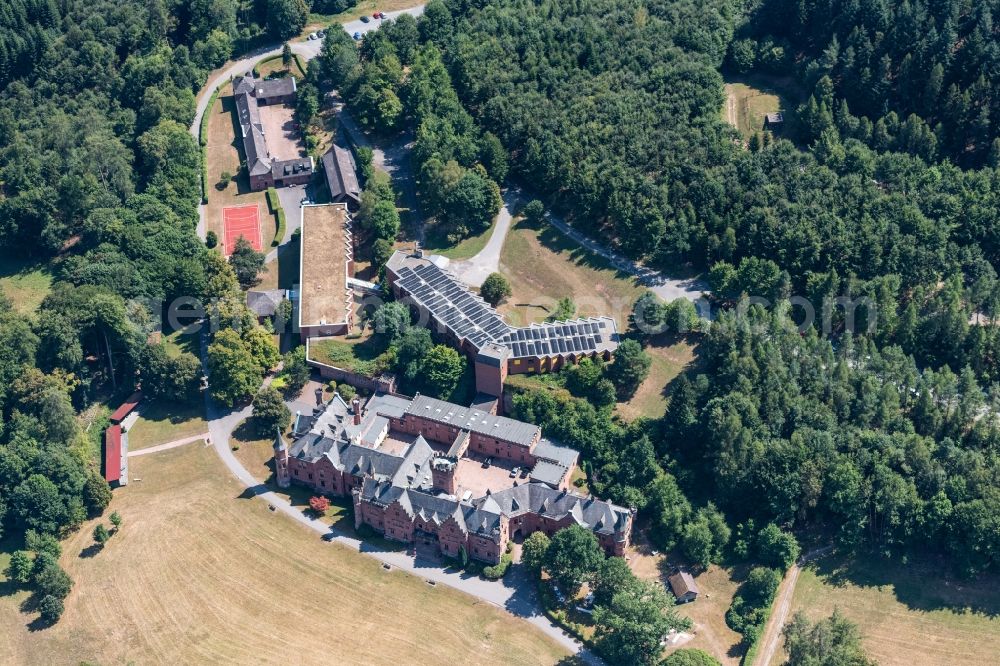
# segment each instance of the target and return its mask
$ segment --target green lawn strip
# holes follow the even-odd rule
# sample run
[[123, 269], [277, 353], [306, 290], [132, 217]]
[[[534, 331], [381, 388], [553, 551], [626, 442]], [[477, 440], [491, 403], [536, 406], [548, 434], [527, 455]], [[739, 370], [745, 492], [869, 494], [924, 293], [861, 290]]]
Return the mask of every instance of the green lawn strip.
[[487, 244], [496, 226], [495, 218], [490, 227], [480, 234], [468, 237], [454, 244], [450, 243], [444, 235], [435, 229], [428, 230], [424, 247], [428, 252], [441, 255], [455, 261], [467, 260], [478, 254]]
[[347, 371], [370, 377], [376, 376], [378, 367], [377, 360], [384, 350], [373, 337], [364, 340], [338, 339], [328, 339], [311, 342], [309, 348], [309, 356], [312, 360]]
[[221, 89], [224, 83], [214, 90], [203, 113], [200, 124], [199, 133], [199, 143], [201, 147], [202, 163], [202, 205], [208, 205], [208, 188], [207, 155], [208, 133], [208, 126], [210, 115], [219, 96]]
[[266, 190], [267, 199], [270, 210], [275, 216], [276, 220], [276, 229], [274, 237], [272, 241], [272, 246], [279, 246], [284, 238], [286, 230], [286, 216], [275, 188], [271, 187]]
[[53, 280], [53, 276], [45, 262], [37, 262], [32, 259], [13, 255], [9, 252], [2, 252], [0, 256], [0, 291], [10, 300], [17, 311], [23, 314], [27, 314], [35, 311], [50, 291]]

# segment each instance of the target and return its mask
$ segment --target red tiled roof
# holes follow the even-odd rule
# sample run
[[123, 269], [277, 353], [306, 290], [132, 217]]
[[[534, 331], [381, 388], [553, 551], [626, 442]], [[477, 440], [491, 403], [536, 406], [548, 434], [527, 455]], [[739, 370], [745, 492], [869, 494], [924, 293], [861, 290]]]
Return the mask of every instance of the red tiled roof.
[[141, 400], [142, 396], [141, 391], [136, 391], [125, 400], [115, 411], [110, 418], [111, 422], [117, 424], [119, 423], [132, 412]]
[[115, 424], [106, 429], [105, 436], [104, 477], [106, 481], [110, 483], [119, 481], [121, 473], [121, 453], [122, 455], [121, 429], [120, 425]]

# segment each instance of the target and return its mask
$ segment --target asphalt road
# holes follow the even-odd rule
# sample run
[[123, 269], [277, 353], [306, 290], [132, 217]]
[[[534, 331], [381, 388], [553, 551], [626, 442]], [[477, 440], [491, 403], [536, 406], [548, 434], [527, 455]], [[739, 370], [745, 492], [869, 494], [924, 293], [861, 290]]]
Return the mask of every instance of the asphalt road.
[[[201, 120], [207, 108], [208, 102], [216, 88], [236, 76], [244, 74], [252, 69], [255, 63], [265, 58], [281, 53], [282, 43], [258, 48], [239, 59], [228, 63], [210, 75], [207, 83], [199, 93], [197, 100], [195, 117], [189, 131], [197, 139], [199, 135]], [[293, 53], [299, 54], [307, 61], [317, 56], [321, 50], [324, 39], [304, 39], [290, 43]], [[366, 23], [356, 20], [343, 24], [345, 31], [352, 35], [356, 32], [365, 33], [378, 29], [383, 21], [374, 19]], [[403, 14], [418, 16], [423, 13], [424, 5], [422, 4], [405, 10], [386, 12], [387, 20]], [[204, 239], [207, 230], [205, 223], [205, 206], [200, 205], [197, 232], [200, 238]]]
[[[434, 583], [447, 585], [507, 611], [531, 624], [581, 658], [585, 663], [597, 666], [604, 662], [553, 623], [543, 614], [534, 585], [520, 564], [514, 565], [502, 581], [491, 581], [443, 567], [441, 562], [418, 551], [389, 551], [358, 539], [318, 521], [271, 491], [251, 474], [233, 454], [230, 442], [231, 433], [241, 422], [252, 415], [252, 404], [229, 411], [214, 402], [206, 391], [206, 411], [210, 441], [222, 462], [247, 490], [247, 494], [267, 502], [274, 510], [311, 529], [328, 540], [375, 558], [382, 562]], [[204, 362], [208, 335], [202, 335], [202, 357]], [[272, 380], [269, 376], [264, 383], [265, 387]]]

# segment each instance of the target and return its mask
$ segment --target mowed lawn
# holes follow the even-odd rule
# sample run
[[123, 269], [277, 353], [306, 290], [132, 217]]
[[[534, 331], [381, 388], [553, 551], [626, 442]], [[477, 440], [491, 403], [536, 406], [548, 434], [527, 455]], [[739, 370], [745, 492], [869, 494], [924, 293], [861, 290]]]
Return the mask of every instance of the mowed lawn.
[[184, 447], [134, 459], [134, 474], [144, 479], [116, 492], [111, 508], [123, 516], [123, 529], [94, 557], [80, 558], [81, 551], [91, 545], [92, 522], [63, 543], [61, 562], [75, 581], [63, 618], [55, 627], [33, 632], [26, 627], [36, 616], [18, 611], [28, 593], [9, 593], [9, 586], [0, 583], [7, 596], [0, 597], [0, 664], [141, 663], [297, 664], [302, 663], [414, 664], [554, 664], [567, 655], [558, 645], [523, 621], [442, 585], [431, 587], [422, 580], [399, 571], [385, 571], [377, 561], [340, 546], [324, 543], [315, 533], [285, 517], [269, 512], [265, 502], [247, 498], [210, 448]]
[[[813, 620], [829, 615], [836, 607], [860, 626], [866, 652], [882, 666], [928, 666], [941, 664], [996, 665], [1000, 649], [1000, 581], [989, 577], [978, 581], [959, 581], [942, 578], [940, 569], [878, 562], [843, 565], [821, 561], [800, 573], [793, 600], [793, 612], [802, 610]], [[771, 664], [781, 664], [785, 656], [779, 653]]]
[[128, 437], [130, 450], [134, 451], [205, 433], [208, 429], [204, 416], [204, 405], [200, 402], [193, 405], [179, 404], [161, 401], [144, 401], [139, 407], [140, 416], [130, 431]]
[[[234, 101], [231, 84], [226, 84], [209, 112], [207, 150], [208, 204], [206, 208], [206, 229], [214, 232], [219, 236], [220, 248], [225, 239], [222, 216], [224, 207], [258, 204], [261, 225], [262, 247], [265, 252], [270, 248], [276, 230], [276, 222], [268, 207], [265, 192], [251, 192], [249, 185], [249, 178], [246, 168], [241, 168], [242, 150], [233, 113]], [[220, 190], [222, 173], [228, 173], [234, 178]]]
[[643, 416], [650, 418], [660, 418], [665, 414], [669, 403], [667, 387], [678, 375], [695, 363], [696, 347], [689, 340], [670, 335], [662, 334], [656, 336], [652, 336], [644, 348], [651, 358], [650, 372], [648, 376], [628, 401], [618, 404], [617, 410], [620, 415], [628, 419], [633, 419]]
[[428, 229], [423, 247], [427, 252], [444, 256], [453, 261], [462, 261], [470, 259], [482, 251], [490, 239], [497, 223], [496, 217], [486, 230], [478, 234], [463, 239], [457, 243], [453, 244], [448, 241], [445, 235], [433, 227]]
[[625, 331], [635, 301], [643, 291], [630, 276], [611, 268], [607, 261], [583, 248], [554, 228], [544, 225], [539, 228], [521, 221], [514, 224], [508, 234], [501, 253], [500, 272], [506, 276], [512, 287], [512, 295], [499, 309], [513, 325], [521, 325], [543, 321], [554, 309], [559, 298], [569, 297], [576, 303], [578, 316], [610, 315], [615, 318], [621, 331]]
[[[729, 628], [725, 621], [725, 615], [739, 586], [743, 571], [713, 565], [710, 569], [697, 575], [696, 580], [701, 595], [693, 602], [676, 606], [679, 613], [691, 619], [694, 625], [690, 632], [695, 636], [692, 640], [669, 650], [680, 648], [699, 648], [711, 654], [725, 666], [737, 666], [740, 662], [743, 652], [741, 635]], [[645, 580], [660, 582], [668, 588], [667, 579], [670, 567], [682, 563], [672, 555], [654, 551], [641, 531], [635, 535], [635, 542], [628, 553], [630, 566], [638, 577]]]
[[51, 289], [53, 277], [45, 263], [11, 255], [4, 251], [0, 256], [0, 291], [10, 300], [17, 311], [22, 314], [28, 314], [36, 311]]

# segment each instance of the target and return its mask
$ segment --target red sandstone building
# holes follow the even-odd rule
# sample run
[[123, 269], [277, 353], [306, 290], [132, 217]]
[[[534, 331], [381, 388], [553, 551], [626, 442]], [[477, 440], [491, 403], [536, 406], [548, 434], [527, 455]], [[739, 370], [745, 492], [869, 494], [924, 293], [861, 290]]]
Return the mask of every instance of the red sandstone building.
[[359, 399], [348, 405], [338, 396], [296, 419], [294, 441], [289, 447], [279, 435], [275, 443], [275, 466], [278, 485], [285, 487], [294, 482], [331, 496], [351, 496], [354, 505], [356, 526], [367, 524], [390, 539], [408, 543], [434, 543], [444, 555], [458, 557], [464, 548], [469, 557], [497, 564], [511, 539], [520, 539], [537, 530], [550, 534], [574, 523], [593, 530], [607, 553], [622, 556], [630, 540], [635, 510], [569, 491], [570, 478], [577, 465], [578, 452], [545, 440], [538, 426], [419, 395], [412, 399], [379, 393], [363, 408]]

